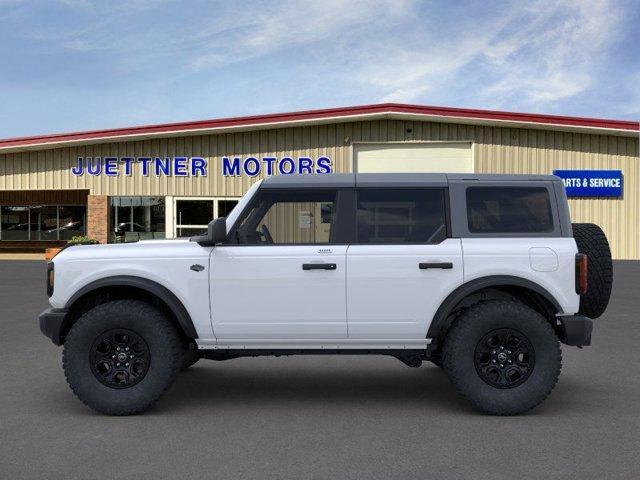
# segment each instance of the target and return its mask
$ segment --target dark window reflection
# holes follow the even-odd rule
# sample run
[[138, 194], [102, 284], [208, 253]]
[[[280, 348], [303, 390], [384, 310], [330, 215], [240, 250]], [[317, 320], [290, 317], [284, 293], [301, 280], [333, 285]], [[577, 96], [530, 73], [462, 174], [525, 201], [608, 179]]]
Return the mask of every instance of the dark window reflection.
[[125, 242], [136, 241], [146, 239], [165, 238], [165, 202], [164, 197], [110, 197], [111, 207], [110, 216], [113, 227], [112, 236], [112, 241], [121, 242]]
[[1, 207], [1, 231], [0, 235], [3, 240], [28, 240], [30, 227], [29, 222], [29, 207], [13, 206]]
[[231, 212], [238, 202], [237, 200], [218, 200], [218, 217], [227, 217]]
[[177, 225], [207, 225], [213, 218], [214, 214], [213, 209], [214, 205], [212, 200], [178, 200], [176, 203]]
[[75, 235], [86, 235], [86, 206], [68, 206], [45, 205], [41, 206], [0, 206], [0, 240], [4, 241], [19, 240], [46, 241], [69, 240]]
[[65, 206], [59, 208], [58, 212], [59, 218], [59, 223], [58, 234], [60, 240], [70, 240], [72, 237], [77, 236], [85, 235], [86, 229], [86, 207], [82, 206]]

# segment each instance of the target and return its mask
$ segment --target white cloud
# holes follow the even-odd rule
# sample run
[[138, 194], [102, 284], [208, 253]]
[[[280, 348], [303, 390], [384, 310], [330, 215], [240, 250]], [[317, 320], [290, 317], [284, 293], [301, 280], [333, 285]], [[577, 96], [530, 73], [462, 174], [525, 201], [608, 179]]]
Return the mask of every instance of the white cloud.
[[[294, 0], [200, 3], [172, 3], [165, 0], [141, 0], [120, 3], [85, 0], [61, 0], [64, 12], [71, 11], [78, 17], [69, 22], [71, 29], [51, 21], [25, 29], [22, 34], [40, 43], [42, 50], [78, 54], [80, 58], [106, 58], [109, 70], [132, 75], [145, 70], [163, 71], [154, 80], [163, 92], [184, 79], [205, 78], [213, 86], [216, 74], [240, 66], [246, 71], [247, 88], [260, 89], [263, 85], [250, 79], [265, 75], [255, 65], [267, 65], [283, 75], [304, 76], [309, 70], [318, 74], [307, 84], [299, 84], [307, 97], [329, 94], [334, 102], [355, 98], [365, 102], [404, 102], [476, 106], [513, 109], [552, 110], [557, 102], [585, 95], [598, 81], [598, 71], [616, 39], [624, 16], [615, 0], [565, 1], [537, 0], [496, 5], [451, 3], [446, 9], [441, 4], [411, 0]], [[277, 91], [273, 103], [282, 102], [300, 93]], [[213, 92], [229, 87], [216, 85]], [[273, 96], [276, 85], [270, 85]]]
[[440, 96], [441, 89], [475, 89], [475, 97], [497, 108], [512, 104], [525, 105], [529, 108], [543, 108], [552, 102], [574, 96], [586, 91], [592, 84], [594, 70], [598, 67], [599, 57], [616, 38], [621, 15], [615, 5], [606, 0], [583, 3], [575, 1], [560, 3], [542, 0], [530, 3], [525, 9], [518, 9], [518, 3], [482, 18], [461, 19], [454, 32], [443, 32], [433, 23], [426, 26], [442, 36], [434, 44], [428, 28], [420, 33], [419, 48], [408, 48], [403, 39], [383, 45], [380, 60], [361, 63], [359, 73], [363, 81], [385, 92], [379, 97], [384, 101], [417, 101], [429, 96]]
[[[365, 36], [377, 25], [393, 22], [404, 14], [413, 1], [404, 0], [327, 0], [320, 2], [311, 0], [295, 1], [288, 0], [258, 5], [240, 12], [234, 11], [231, 18], [218, 18], [211, 27], [198, 33], [197, 38], [203, 42], [192, 61], [192, 65], [199, 69], [223, 65], [261, 57], [282, 50], [298, 46], [325, 43], [319, 47], [334, 48], [342, 37], [353, 37], [354, 30]], [[220, 28], [225, 24], [232, 24], [233, 28]], [[333, 49], [330, 54], [339, 54]]]

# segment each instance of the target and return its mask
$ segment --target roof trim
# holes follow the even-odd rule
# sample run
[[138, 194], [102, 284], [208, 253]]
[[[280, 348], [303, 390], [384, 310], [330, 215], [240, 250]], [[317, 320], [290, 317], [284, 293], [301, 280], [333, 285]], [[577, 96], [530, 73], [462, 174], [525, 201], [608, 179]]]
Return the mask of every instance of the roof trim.
[[4, 139], [0, 139], [0, 152], [29, 150], [86, 144], [145, 139], [161, 136], [175, 136], [274, 128], [315, 124], [391, 118], [396, 119], [421, 120], [480, 125], [488, 125], [572, 131], [627, 136], [637, 136], [640, 131], [640, 122], [617, 120], [484, 110], [387, 103], [370, 105], [237, 117], [111, 129], [45, 135]]

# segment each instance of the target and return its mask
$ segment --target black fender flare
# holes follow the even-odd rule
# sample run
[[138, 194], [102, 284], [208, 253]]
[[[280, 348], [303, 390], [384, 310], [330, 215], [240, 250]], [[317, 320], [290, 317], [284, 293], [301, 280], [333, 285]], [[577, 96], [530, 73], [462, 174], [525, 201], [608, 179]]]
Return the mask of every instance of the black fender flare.
[[183, 304], [171, 291], [162, 285], [154, 281], [142, 277], [123, 275], [118, 275], [99, 279], [86, 285], [73, 294], [64, 307], [68, 310], [79, 299], [85, 295], [95, 290], [106, 287], [114, 286], [135, 287], [146, 291], [157, 297], [166, 304], [174, 315], [182, 331], [186, 337], [194, 339], [198, 337], [197, 333], [190, 316]]
[[483, 289], [491, 287], [519, 287], [528, 289], [538, 294], [542, 297], [554, 308], [556, 313], [561, 311], [562, 309], [559, 303], [547, 290], [536, 283], [530, 280], [515, 276], [501, 275], [495, 275], [478, 278], [465, 283], [457, 288], [446, 297], [436, 312], [431, 323], [427, 333], [427, 338], [434, 339], [438, 338], [443, 330], [447, 327], [447, 320], [454, 307], [468, 296]]

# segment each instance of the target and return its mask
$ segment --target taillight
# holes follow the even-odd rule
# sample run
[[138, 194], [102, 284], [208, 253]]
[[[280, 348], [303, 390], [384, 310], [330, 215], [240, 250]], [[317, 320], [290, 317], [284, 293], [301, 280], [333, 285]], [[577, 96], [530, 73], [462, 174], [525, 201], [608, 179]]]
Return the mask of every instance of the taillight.
[[55, 278], [54, 269], [54, 263], [52, 262], [48, 262], [47, 265], [47, 296], [50, 297], [52, 296], [54, 288], [54, 282]]
[[588, 258], [586, 254], [578, 253], [575, 258], [575, 289], [576, 293], [581, 295], [586, 293], [588, 288], [587, 274], [588, 272]]

